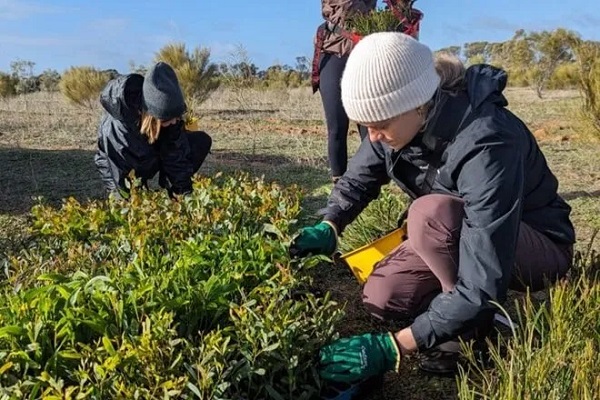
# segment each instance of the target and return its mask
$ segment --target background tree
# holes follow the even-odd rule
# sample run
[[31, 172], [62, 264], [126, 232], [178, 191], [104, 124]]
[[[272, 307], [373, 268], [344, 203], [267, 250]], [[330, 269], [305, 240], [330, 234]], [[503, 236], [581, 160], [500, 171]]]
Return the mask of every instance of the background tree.
[[135, 61], [131, 60], [129, 62], [129, 69], [131, 73], [136, 73], [141, 75], [145, 75], [147, 71], [147, 67], [146, 66], [142, 64], [137, 64]]
[[527, 83], [534, 87], [539, 98], [542, 98], [546, 85], [559, 66], [573, 61], [573, 52], [572, 48], [578, 37], [575, 33], [562, 28], [553, 31], [527, 32], [519, 29], [510, 41], [505, 44], [505, 50], [510, 60], [510, 69], [513, 74], [527, 77]]
[[[243, 61], [238, 62], [229, 66], [227, 75], [229, 82], [234, 81], [242, 86], [251, 86], [255, 83], [257, 78], [259, 77], [258, 72], [258, 67], [253, 63], [242, 60]], [[264, 78], [265, 74], [260, 75]]]
[[15, 90], [16, 94], [24, 94], [34, 92], [39, 90], [39, 81], [34, 73], [35, 62], [31, 61], [19, 59], [10, 63], [12, 75], [16, 83]]
[[296, 71], [299, 73], [302, 80], [307, 80], [310, 78], [311, 70], [311, 60], [307, 59], [309, 58], [305, 56], [300, 56], [296, 57]]
[[529, 39], [533, 48], [535, 64], [533, 70], [534, 87], [539, 98], [542, 98], [542, 93], [547, 83], [556, 70], [558, 66], [574, 61], [573, 47], [579, 36], [571, 31], [561, 28], [551, 31], [534, 32], [529, 34]]
[[451, 46], [443, 48], [442, 48], [436, 51], [435, 53], [447, 53], [451, 54], [460, 59], [462, 55], [462, 50], [460, 46]]
[[55, 92], [59, 90], [59, 84], [61, 77], [58, 71], [51, 69], [47, 69], [39, 75], [38, 80], [39, 78], [39, 84], [40, 90], [48, 92]]
[[488, 54], [487, 52], [488, 42], [482, 41], [477, 42], [465, 43], [463, 47], [463, 53], [467, 64], [470, 65], [488, 62]]

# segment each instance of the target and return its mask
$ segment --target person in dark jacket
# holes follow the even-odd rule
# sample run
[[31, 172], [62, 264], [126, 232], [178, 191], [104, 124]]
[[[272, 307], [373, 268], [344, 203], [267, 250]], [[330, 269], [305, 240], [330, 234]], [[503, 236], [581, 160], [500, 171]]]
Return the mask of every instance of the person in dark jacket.
[[[351, 39], [333, 31], [335, 26], [344, 27], [347, 18], [354, 13], [366, 13], [375, 9], [377, 0], [322, 0], [321, 4], [322, 15], [326, 22], [322, 27], [323, 31], [322, 40], [317, 40], [320, 36], [318, 32], [315, 42], [319, 81], [318, 89], [320, 94], [326, 121], [328, 136], [328, 158], [331, 176], [334, 182], [346, 171], [348, 159], [347, 141], [349, 125], [349, 119], [342, 104], [340, 94], [340, 80], [349, 55], [354, 45]], [[366, 128], [359, 125], [358, 129], [362, 140], [367, 134]]]
[[368, 35], [355, 48], [349, 58], [341, 83], [343, 104], [350, 117], [368, 127], [369, 135], [350, 162], [348, 170], [333, 188], [320, 224], [302, 229], [292, 242], [290, 252], [297, 256], [334, 253], [339, 235], [380, 192], [380, 188], [392, 180], [413, 198], [407, 216], [408, 238], [376, 265], [363, 287], [363, 303], [373, 316], [383, 319], [415, 319], [410, 326], [397, 332], [371, 333], [341, 339], [321, 349], [322, 376], [326, 379], [352, 381], [380, 374], [388, 370], [398, 370], [403, 356], [418, 351], [423, 357], [420, 368], [434, 372], [449, 372], [454, 369], [444, 353], [444, 347], [460, 339], [476, 338], [475, 333], [491, 325], [496, 303], [505, 301], [508, 289], [537, 291], [565, 276], [571, 265], [575, 233], [570, 217], [571, 208], [558, 194], [558, 183], [535, 139], [523, 122], [506, 108], [508, 104], [502, 92], [507, 82], [507, 75], [503, 70], [484, 64], [464, 68], [457, 58], [443, 57], [435, 61], [430, 49], [407, 35], [387, 32]]
[[98, 147], [95, 157], [95, 163], [107, 191], [117, 196], [122, 192], [128, 193], [126, 181], [130, 180], [128, 176], [132, 169], [144, 184], [158, 173], [160, 186], [168, 190], [170, 196], [192, 192], [192, 175], [199, 170], [212, 146], [212, 138], [206, 132], [189, 132], [185, 129], [182, 117], [187, 109], [176, 74], [170, 65], [161, 61], [150, 68], [145, 77], [135, 73], [117, 77], [107, 84], [99, 98], [104, 111], [98, 130]]

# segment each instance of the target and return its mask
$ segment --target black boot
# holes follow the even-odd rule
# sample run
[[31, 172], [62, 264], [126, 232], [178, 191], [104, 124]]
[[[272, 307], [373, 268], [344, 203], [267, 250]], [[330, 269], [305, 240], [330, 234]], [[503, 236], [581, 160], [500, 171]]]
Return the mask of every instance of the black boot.
[[420, 357], [419, 366], [420, 369], [426, 372], [439, 375], [449, 375], [456, 374], [461, 360], [460, 351], [460, 343], [458, 339], [456, 339], [444, 343], [422, 353]]
[[[419, 368], [424, 371], [429, 373], [441, 375], [453, 375], [458, 373], [459, 369], [459, 365], [463, 364], [467, 361], [462, 354], [461, 349], [461, 340], [457, 338], [441, 344], [429, 350], [422, 353], [419, 362]], [[481, 362], [483, 366], [489, 365], [487, 344], [486, 339], [496, 331], [492, 322], [461, 335], [462, 341], [466, 343], [472, 340], [474, 341], [472, 348], [475, 354], [475, 358]]]

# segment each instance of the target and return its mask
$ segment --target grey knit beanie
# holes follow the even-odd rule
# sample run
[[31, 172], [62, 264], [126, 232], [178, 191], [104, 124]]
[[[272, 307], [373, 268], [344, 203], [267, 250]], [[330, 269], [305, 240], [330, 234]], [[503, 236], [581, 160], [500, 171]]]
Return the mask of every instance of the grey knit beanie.
[[371, 123], [384, 121], [421, 106], [432, 98], [440, 82], [440, 78], [435, 69], [433, 54], [428, 47], [408, 35], [397, 32], [380, 32], [368, 35], [361, 40], [351, 52], [343, 73], [341, 84], [342, 103], [349, 118], [357, 123]]
[[175, 72], [171, 66], [164, 62], [158, 62], [147, 71], [143, 84], [143, 98], [145, 110], [151, 115], [161, 120], [165, 121], [182, 116], [187, 109], [181, 89]]

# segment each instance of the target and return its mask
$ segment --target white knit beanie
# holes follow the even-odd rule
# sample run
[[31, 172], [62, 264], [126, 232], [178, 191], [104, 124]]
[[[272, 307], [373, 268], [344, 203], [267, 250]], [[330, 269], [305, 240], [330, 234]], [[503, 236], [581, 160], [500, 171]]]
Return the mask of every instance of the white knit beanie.
[[341, 83], [341, 94], [343, 106], [350, 119], [359, 123], [371, 123], [384, 121], [421, 106], [432, 98], [440, 82], [440, 78], [435, 69], [433, 54], [428, 47], [408, 35], [397, 32], [380, 32], [365, 36], [353, 49], [346, 64]]

